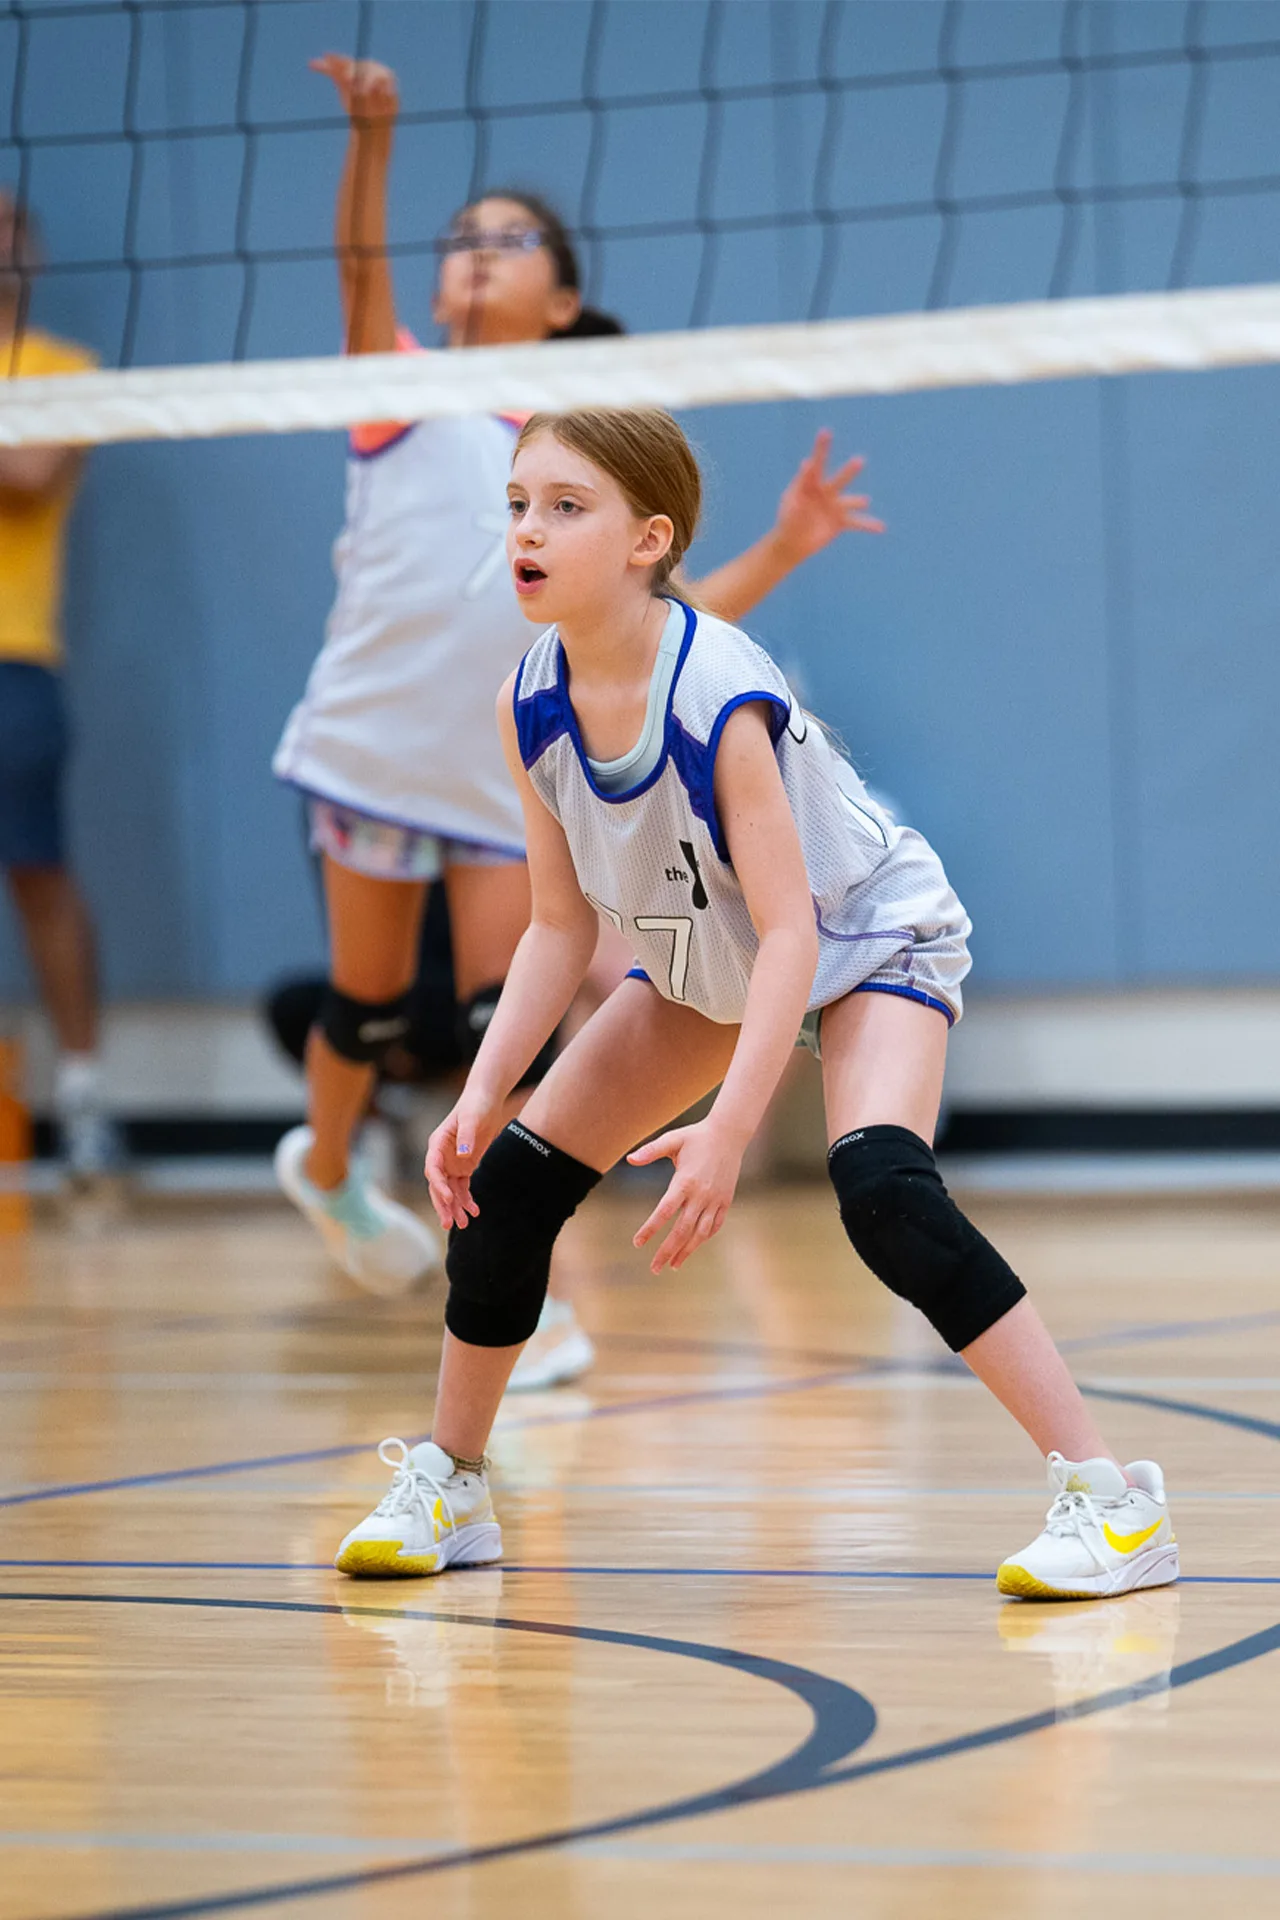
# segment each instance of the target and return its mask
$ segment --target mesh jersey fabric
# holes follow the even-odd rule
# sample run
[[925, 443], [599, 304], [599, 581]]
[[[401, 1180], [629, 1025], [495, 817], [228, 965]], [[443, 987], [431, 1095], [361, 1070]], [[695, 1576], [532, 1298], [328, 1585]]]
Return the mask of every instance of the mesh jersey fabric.
[[[685, 634], [667, 709], [664, 753], [650, 777], [623, 795], [604, 795], [593, 781], [569, 695], [565, 654], [553, 627], [526, 654], [516, 679], [514, 709], [521, 754], [532, 784], [566, 834], [579, 883], [598, 913], [626, 935], [658, 991], [720, 1023], [739, 1024], [759, 943], [719, 825], [713, 788], [716, 753], [728, 717], [742, 704], [760, 701], [767, 709], [782, 779], [803, 849], [819, 936], [819, 956], [809, 1009], [827, 1006], [914, 949], [944, 938], [962, 949], [971, 926], [932, 849], [915, 830], [901, 826], [872, 800], [855, 771], [798, 704], [774, 661], [739, 629], [685, 606]], [[966, 951], [955, 985], [969, 966]]]
[[322, 649], [272, 760], [275, 774], [306, 791], [378, 819], [522, 855], [524, 842], [522, 813], [501, 749], [493, 708], [499, 688], [527, 648], [529, 629], [509, 579], [505, 556], [505, 496], [515, 423], [484, 415], [424, 422], [401, 431], [364, 455], [353, 445], [347, 471], [346, 521], [334, 554], [337, 590]]
[[[6, 491], [0, 515], [0, 659], [57, 668], [62, 662], [61, 606], [66, 527], [76, 490], [77, 476], [74, 472], [47, 494], [25, 496], [14, 490]], [[93, 351], [38, 329], [29, 329], [17, 343], [0, 343], [4, 371], [13, 377], [26, 378], [86, 372], [98, 365]]]

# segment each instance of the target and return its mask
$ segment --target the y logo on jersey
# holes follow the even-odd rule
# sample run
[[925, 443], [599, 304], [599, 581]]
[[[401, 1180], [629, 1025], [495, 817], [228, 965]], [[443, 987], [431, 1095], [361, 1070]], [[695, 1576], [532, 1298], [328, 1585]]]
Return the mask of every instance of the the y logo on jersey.
[[705, 910], [709, 904], [708, 898], [702, 879], [697, 858], [691, 841], [682, 840], [679, 844], [690, 871], [677, 866], [669, 866], [663, 871], [667, 880], [675, 882], [692, 882], [691, 904], [698, 910]]

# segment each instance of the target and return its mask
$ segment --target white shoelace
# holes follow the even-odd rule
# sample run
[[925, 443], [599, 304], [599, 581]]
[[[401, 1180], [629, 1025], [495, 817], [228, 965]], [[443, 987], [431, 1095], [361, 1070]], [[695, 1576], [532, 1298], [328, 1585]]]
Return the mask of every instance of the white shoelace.
[[438, 1480], [412, 1460], [410, 1449], [402, 1439], [390, 1437], [379, 1443], [378, 1454], [384, 1464], [394, 1469], [391, 1487], [375, 1509], [379, 1517], [389, 1518], [415, 1512], [423, 1519], [434, 1538], [436, 1523], [433, 1509], [435, 1500], [439, 1499], [448, 1518], [448, 1529], [457, 1525], [447, 1485]]
[[1080, 1535], [1084, 1524], [1091, 1523], [1100, 1533], [1102, 1523], [1090, 1495], [1082, 1491], [1063, 1489], [1054, 1500], [1046, 1519], [1046, 1531], [1057, 1536]]

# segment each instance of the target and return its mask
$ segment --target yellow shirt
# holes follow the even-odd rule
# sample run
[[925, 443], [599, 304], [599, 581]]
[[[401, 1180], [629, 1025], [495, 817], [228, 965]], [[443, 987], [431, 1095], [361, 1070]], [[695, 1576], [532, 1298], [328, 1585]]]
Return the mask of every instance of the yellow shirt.
[[[56, 668], [62, 657], [60, 618], [65, 527], [76, 489], [74, 472], [49, 494], [27, 496], [0, 486], [0, 660], [21, 660]], [[32, 377], [85, 371], [96, 365], [96, 356], [88, 349], [33, 328], [22, 336], [14, 366], [12, 344], [0, 340], [0, 376]]]

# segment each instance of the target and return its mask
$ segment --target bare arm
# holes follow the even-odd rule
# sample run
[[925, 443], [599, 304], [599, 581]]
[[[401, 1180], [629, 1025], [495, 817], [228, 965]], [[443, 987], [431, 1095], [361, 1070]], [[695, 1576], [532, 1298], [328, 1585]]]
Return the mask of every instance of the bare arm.
[[46, 497], [58, 491], [76, 476], [83, 457], [81, 449], [62, 446], [38, 446], [34, 447], [0, 449], [0, 492], [21, 496], [28, 499]]
[[783, 786], [763, 708], [755, 704], [738, 709], [727, 722], [716, 758], [715, 795], [732, 862], [760, 942], [731, 1066], [708, 1117], [695, 1126], [671, 1130], [629, 1156], [635, 1165], [670, 1156], [677, 1168], [666, 1194], [635, 1238], [638, 1247], [670, 1228], [652, 1263], [656, 1273], [665, 1263], [677, 1268], [721, 1226], [733, 1196], [745, 1147], [758, 1127], [792, 1051], [807, 1007], [818, 959], [818, 938], [802, 848]]
[[498, 723], [509, 768], [523, 805], [532, 893], [531, 920], [516, 949], [500, 999], [455, 1108], [432, 1136], [426, 1166], [432, 1200], [443, 1225], [464, 1227], [477, 1210], [470, 1196], [470, 1173], [501, 1124], [504, 1102], [538, 1052], [560, 1024], [589, 968], [595, 950], [598, 928], [597, 916], [581, 892], [564, 832], [534, 791], [520, 757], [512, 708], [514, 675], [505, 684], [498, 698]]
[[831, 431], [823, 429], [782, 496], [775, 525], [762, 539], [695, 585], [696, 598], [713, 613], [733, 623], [741, 620], [796, 568], [846, 531], [883, 532], [883, 522], [867, 514], [869, 495], [845, 493], [845, 489], [866, 463], [856, 456], [829, 476], [824, 472], [832, 441]]
[[354, 353], [389, 352], [395, 350], [397, 329], [392, 276], [386, 249], [387, 183], [399, 100], [395, 74], [382, 64], [330, 53], [310, 63], [314, 70], [325, 74], [333, 81], [350, 121], [351, 129], [337, 198], [335, 244], [339, 266], [348, 351]]

